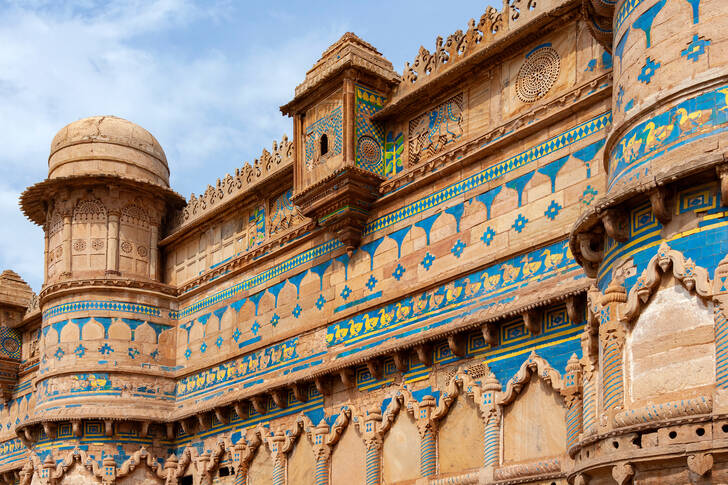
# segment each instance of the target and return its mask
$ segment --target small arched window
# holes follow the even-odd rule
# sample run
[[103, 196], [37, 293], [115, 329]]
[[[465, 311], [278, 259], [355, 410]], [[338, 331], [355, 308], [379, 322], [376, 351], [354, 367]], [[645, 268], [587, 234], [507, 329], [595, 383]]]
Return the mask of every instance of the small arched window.
[[328, 151], [329, 147], [328, 146], [328, 138], [327, 134], [322, 134], [320, 140], [320, 154], [321, 156], [325, 155]]

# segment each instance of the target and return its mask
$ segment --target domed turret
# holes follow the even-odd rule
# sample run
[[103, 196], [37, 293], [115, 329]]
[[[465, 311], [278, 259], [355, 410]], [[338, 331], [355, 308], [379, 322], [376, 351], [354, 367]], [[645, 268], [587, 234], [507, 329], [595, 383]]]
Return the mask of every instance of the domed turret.
[[158, 141], [145, 129], [127, 120], [112, 116], [95, 116], [82, 119], [69, 124], [60, 130], [53, 139], [48, 163], [49, 167], [48, 179], [73, 176], [111, 175], [143, 181], [169, 188], [169, 170], [165, 154]]

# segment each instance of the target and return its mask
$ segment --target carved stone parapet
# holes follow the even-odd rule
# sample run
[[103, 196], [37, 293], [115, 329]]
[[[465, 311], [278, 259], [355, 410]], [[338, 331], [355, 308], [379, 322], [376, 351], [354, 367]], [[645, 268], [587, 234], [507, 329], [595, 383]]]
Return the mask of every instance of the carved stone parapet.
[[494, 479], [497, 481], [502, 481], [528, 477], [543, 476], [550, 476], [561, 472], [561, 462], [557, 459], [549, 459], [530, 463], [509, 465], [498, 468], [494, 471]]
[[708, 396], [695, 397], [697, 398], [686, 399], [658, 404], [654, 404], [640, 408], [627, 410], [616, 414], [614, 418], [616, 426], [621, 427], [643, 424], [655, 421], [660, 421], [688, 416], [708, 414], [712, 413], [712, 398]]

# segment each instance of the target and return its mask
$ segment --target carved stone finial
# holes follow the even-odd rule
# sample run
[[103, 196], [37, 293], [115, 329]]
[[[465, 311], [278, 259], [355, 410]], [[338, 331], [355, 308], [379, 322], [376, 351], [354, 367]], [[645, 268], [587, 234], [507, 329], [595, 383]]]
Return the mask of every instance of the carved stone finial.
[[575, 353], [573, 353], [569, 360], [568, 360], [566, 368], [567, 373], [573, 372], [577, 372], [581, 371], [581, 365], [579, 360]]
[[627, 294], [626, 290], [620, 281], [614, 278], [605, 291], [601, 299], [601, 305], [607, 306], [610, 303], [617, 302], [622, 303], [627, 301]]

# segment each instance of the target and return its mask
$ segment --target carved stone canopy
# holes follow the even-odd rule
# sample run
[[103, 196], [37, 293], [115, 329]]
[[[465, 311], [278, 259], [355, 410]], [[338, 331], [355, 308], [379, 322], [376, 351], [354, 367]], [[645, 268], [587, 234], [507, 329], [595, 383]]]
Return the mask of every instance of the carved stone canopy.
[[364, 228], [371, 205], [376, 199], [378, 195], [378, 187], [383, 178], [357, 167], [344, 167], [305, 191], [294, 195], [293, 199], [305, 215], [314, 219], [321, 225], [330, 229], [343, 244], [349, 254], [359, 245]]

